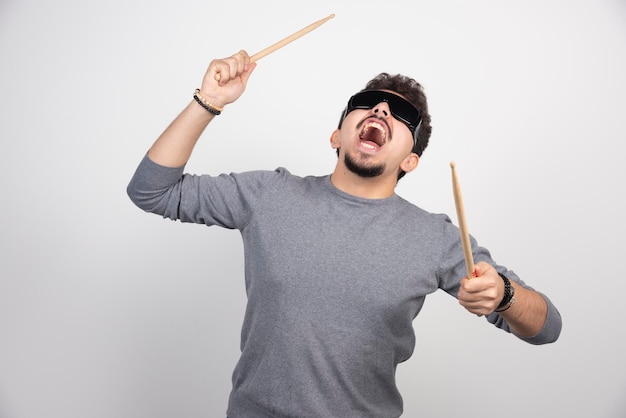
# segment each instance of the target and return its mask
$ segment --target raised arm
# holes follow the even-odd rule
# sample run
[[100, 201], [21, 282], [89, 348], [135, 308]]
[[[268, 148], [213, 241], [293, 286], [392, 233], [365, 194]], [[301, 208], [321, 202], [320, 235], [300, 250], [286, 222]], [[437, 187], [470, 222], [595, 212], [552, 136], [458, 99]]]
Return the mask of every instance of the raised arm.
[[[196, 95], [198, 99], [194, 98], [157, 139], [148, 152], [148, 157], [157, 164], [168, 167], [180, 167], [186, 164], [198, 139], [211, 120], [227, 105], [237, 100], [245, 90], [248, 80], [256, 65], [250, 62], [250, 56], [243, 50], [227, 58], [213, 60], [208, 67], [199, 90]], [[219, 77], [215, 76], [219, 73]]]

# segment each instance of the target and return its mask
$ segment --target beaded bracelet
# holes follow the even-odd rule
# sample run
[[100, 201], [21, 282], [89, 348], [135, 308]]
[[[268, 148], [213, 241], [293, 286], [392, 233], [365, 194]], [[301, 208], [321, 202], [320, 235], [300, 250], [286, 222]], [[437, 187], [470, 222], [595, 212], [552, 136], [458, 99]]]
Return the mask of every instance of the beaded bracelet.
[[200, 89], [196, 89], [194, 93], [193, 97], [198, 104], [199, 104], [206, 110], [214, 115], [220, 115], [223, 110], [223, 108], [218, 107], [212, 104], [205, 99], [200, 95]]

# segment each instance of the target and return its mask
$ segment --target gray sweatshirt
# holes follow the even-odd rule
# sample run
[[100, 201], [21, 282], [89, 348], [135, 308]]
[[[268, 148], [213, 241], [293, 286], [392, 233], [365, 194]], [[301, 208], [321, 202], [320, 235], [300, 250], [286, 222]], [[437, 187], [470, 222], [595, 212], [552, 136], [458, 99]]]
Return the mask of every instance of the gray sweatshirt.
[[[240, 230], [244, 244], [246, 289], [248, 301], [242, 330], [241, 357], [234, 371], [227, 414], [231, 418], [343, 417], [374, 418], [400, 417], [403, 406], [395, 381], [396, 366], [412, 355], [416, 343], [412, 322], [422, 307], [426, 296], [440, 288], [456, 298], [460, 280], [466, 273], [458, 230], [446, 215], [428, 213], [396, 195], [383, 199], [364, 199], [344, 193], [333, 186], [329, 176], [300, 178], [283, 169], [216, 176], [183, 175], [183, 168], [167, 168], [158, 165], [145, 157], [128, 186], [128, 195], [139, 208], [172, 219]], [[561, 327], [560, 314], [545, 295], [549, 311], [544, 328], [535, 336], [522, 339], [532, 344], [550, 343], [558, 338]], [[475, 262], [485, 261], [512, 280], [526, 286], [513, 272], [494, 262], [488, 251], [471, 238]], [[494, 312], [486, 320], [510, 333], [508, 324]]]

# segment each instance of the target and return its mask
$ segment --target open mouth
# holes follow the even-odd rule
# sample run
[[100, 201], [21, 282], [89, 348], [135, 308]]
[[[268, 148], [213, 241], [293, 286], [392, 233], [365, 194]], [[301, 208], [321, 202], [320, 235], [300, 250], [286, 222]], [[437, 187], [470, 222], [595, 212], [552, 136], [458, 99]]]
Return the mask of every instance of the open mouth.
[[362, 145], [367, 148], [374, 150], [376, 150], [383, 146], [387, 141], [387, 132], [384, 126], [380, 123], [376, 121], [369, 121], [364, 124], [359, 135], [360, 140]]

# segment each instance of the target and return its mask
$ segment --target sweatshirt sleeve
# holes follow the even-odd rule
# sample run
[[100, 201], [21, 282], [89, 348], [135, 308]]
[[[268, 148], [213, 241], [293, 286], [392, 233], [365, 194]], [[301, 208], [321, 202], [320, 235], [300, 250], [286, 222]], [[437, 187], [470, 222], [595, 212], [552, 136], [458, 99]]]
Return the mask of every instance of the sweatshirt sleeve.
[[[546, 302], [547, 306], [547, 313], [545, 322], [540, 332], [533, 336], [528, 337], [518, 336], [517, 337], [526, 342], [535, 345], [541, 345], [555, 342], [559, 338], [562, 327], [562, 321], [560, 313], [556, 307], [547, 296], [539, 292]], [[508, 332], [512, 332], [505, 320], [498, 314], [495, 312], [486, 317], [488, 321], [498, 327]], [[523, 285], [528, 288], [530, 287]]]
[[[461, 279], [466, 274], [462, 249], [458, 229], [446, 216], [444, 224], [443, 254], [440, 267], [439, 284], [441, 288], [452, 296], [457, 297]], [[538, 292], [545, 299], [547, 306], [547, 315], [543, 327], [539, 333], [534, 336], [528, 337], [515, 336], [528, 343], [538, 345], [551, 343], [557, 340], [560, 334], [562, 326], [562, 321], [559, 311], [546, 295]], [[474, 237], [470, 236], [472, 251], [475, 263], [483, 261], [491, 265], [500, 273], [524, 287], [531, 290], [535, 290], [518, 277], [516, 273], [493, 260], [489, 250], [479, 245]], [[485, 317], [490, 323], [507, 332], [511, 333], [509, 325], [499, 314], [495, 312]]]
[[[127, 188], [127, 193], [132, 202], [138, 207], [144, 211], [161, 215], [166, 216], [167, 212], [171, 215], [176, 204], [171, 201], [175, 199], [174, 190], [179, 182], [182, 180], [184, 166], [176, 168], [171, 168], [159, 165], [155, 163], [146, 155], [142, 160], [136, 170]], [[176, 216], [171, 219], [177, 219]]]
[[268, 177], [274, 172], [254, 172], [238, 174], [224, 174], [217, 176], [183, 174], [184, 167], [172, 168], [162, 166], [154, 162], [146, 155], [139, 165], [127, 188], [128, 195], [135, 205], [147, 212], [157, 214], [169, 219], [208, 225], [216, 225], [231, 229], [242, 229], [251, 217], [255, 206], [265, 187], [272, 183]]

